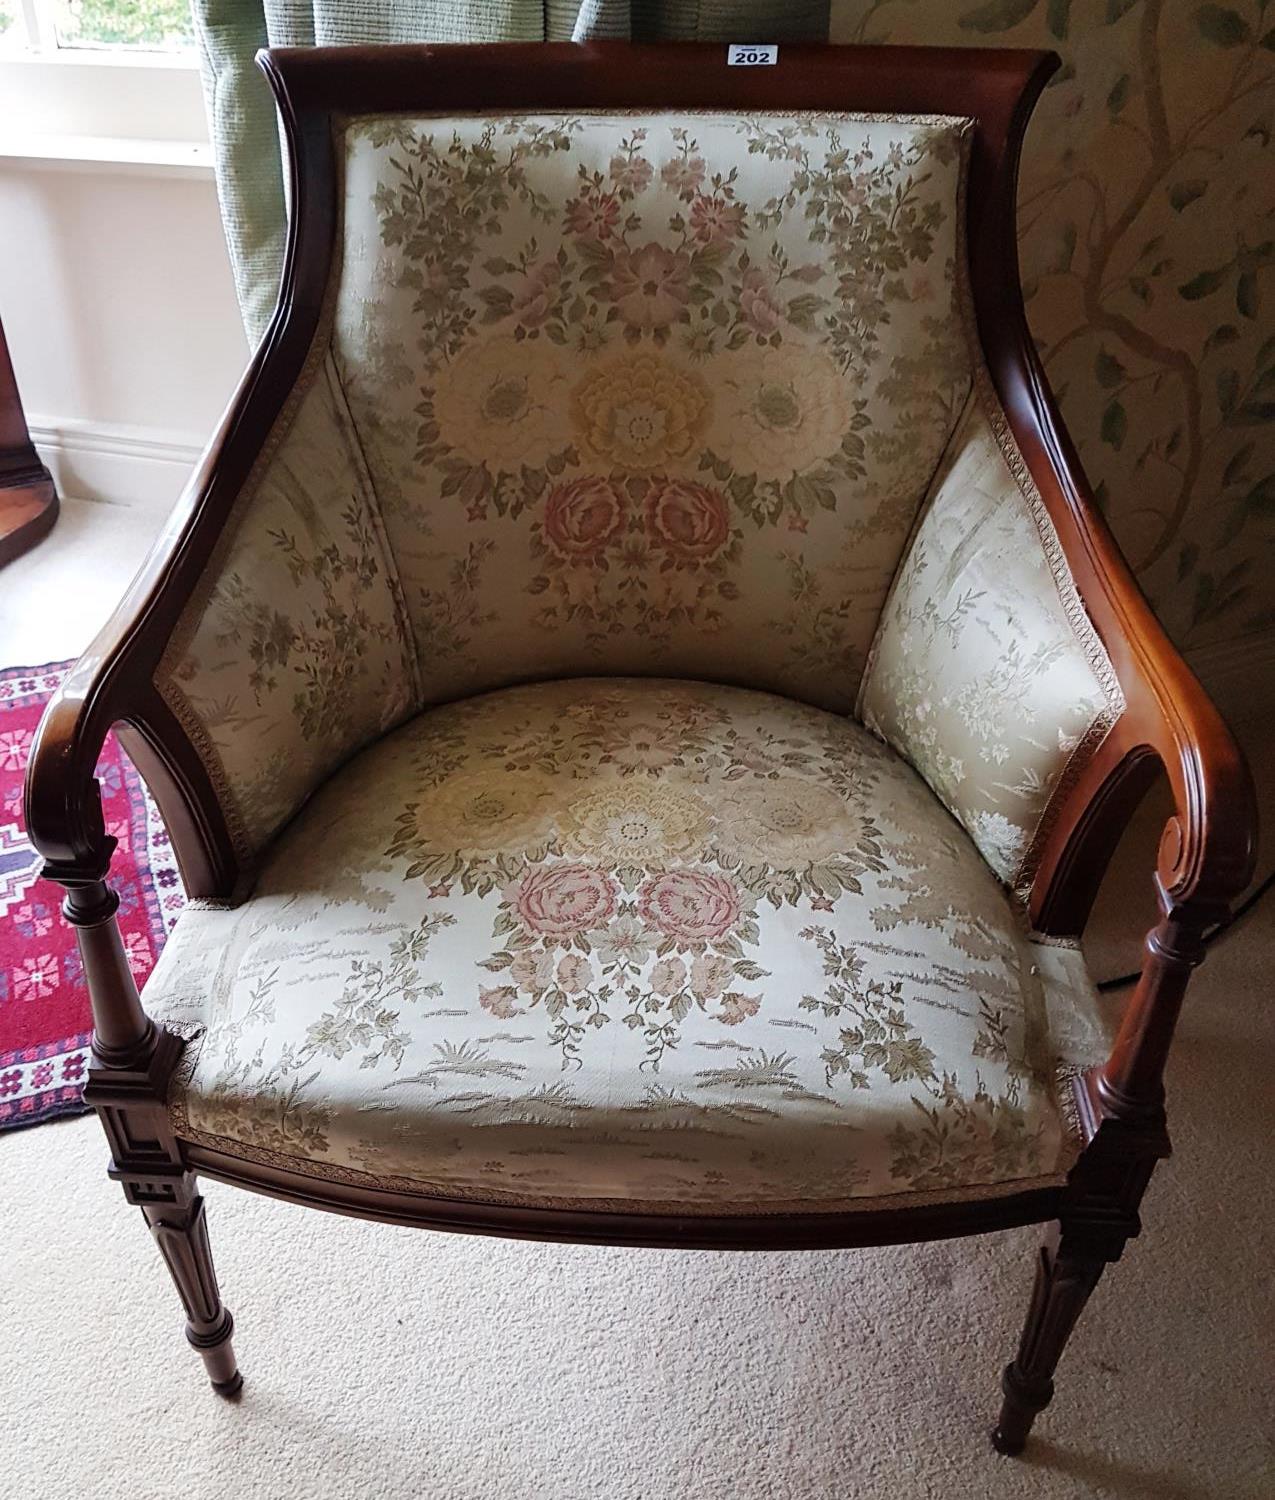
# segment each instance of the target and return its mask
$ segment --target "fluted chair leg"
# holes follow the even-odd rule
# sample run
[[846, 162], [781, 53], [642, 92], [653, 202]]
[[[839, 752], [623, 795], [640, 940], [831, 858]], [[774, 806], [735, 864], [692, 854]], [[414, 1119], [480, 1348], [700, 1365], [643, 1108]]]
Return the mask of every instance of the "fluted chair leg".
[[145, 1207], [143, 1213], [175, 1283], [187, 1315], [186, 1338], [201, 1355], [213, 1389], [225, 1397], [237, 1396], [243, 1384], [232, 1347], [233, 1319], [221, 1298], [207, 1233], [204, 1199], [196, 1192], [184, 1207]]
[[1106, 1264], [1105, 1258], [1078, 1252], [1063, 1235], [1059, 1244], [1040, 1249], [1033, 1292], [1016, 1359], [1005, 1368], [1002, 1378], [1003, 1403], [999, 1420], [992, 1434], [993, 1447], [1005, 1455], [1021, 1454], [1037, 1414], [1051, 1402], [1054, 1392], [1053, 1375], [1071, 1333]]
[[214, 1390], [226, 1397], [236, 1396], [242, 1385], [231, 1342], [233, 1318], [222, 1302], [208, 1240], [203, 1199], [170, 1123], [167, 1102], [169, 1087], [182, 1050], [182, 1039], [145, 1015], [123, 949], [118, 927], [116, 896], [99, 879], [70, 887], [63, 910], [75, 930], [91, 997], [95, 1024], [91, 1066], [84, 1096], [98, 1114], [112, 1151], [108, 1176], [121, 1184], [127, 1201], [141, 1209], [177, 1287], [187, 1315], [186, 1338], [201, 1355]]

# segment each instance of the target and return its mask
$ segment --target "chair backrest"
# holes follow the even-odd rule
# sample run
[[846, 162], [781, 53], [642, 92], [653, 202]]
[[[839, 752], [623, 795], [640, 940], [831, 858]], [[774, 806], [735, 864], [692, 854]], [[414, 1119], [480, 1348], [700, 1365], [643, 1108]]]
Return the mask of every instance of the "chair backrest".
[[963, 306], [963, 175], [970, 121], [955, 116], [619, 111], [350, 119], [338, 141], [344, 188], [331, 342], [410, 617], [426, 703], [529, 678], [589, 673], [691, 676], [779, 691], [834, 710], [851, 711], [876, 623], [920, 504], [970, 389], [971, 357]]

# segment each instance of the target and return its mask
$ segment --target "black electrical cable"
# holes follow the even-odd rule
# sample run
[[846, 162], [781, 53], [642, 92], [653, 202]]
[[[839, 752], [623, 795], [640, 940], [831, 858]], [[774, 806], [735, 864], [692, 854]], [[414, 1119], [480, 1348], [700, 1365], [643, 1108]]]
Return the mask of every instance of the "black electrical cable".
[[[1231, 912], [1226, 919], [1215, 925], [1202, 939], [1206, 947], [1212, 944], [1248, 913], [1275, 883], [1275, 870], [1272, 870], [1244, 901]], [[1100, 982], [1096, 987], [1099, 992], [1108, 992], [1128, 986], [1140, 979], [1141, 969]]]

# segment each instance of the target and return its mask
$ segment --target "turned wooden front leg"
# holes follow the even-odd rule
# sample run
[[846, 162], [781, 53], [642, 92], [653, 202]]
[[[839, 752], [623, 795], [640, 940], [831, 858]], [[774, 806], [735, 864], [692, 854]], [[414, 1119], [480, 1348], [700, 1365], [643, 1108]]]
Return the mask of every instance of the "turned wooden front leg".
[[187, 1315], [186, 1337], [202, 1357], [214, 1390], [233, 1397], [243, 1385], [231, 1344], [233, 1320], [221, 1299], [207, 1234], [204, 1204], [171, 1126], [167, 1101], [169, 1085], [183, 1046], [179, 1038], [145, 1015], [122, 947], [116, 917], [117, 898], [101, 881], [69, 890], [63, 911], [76, 930], [94, 1012], [93, 1058], [84, 1097], [99, 1116], [112, 1150], [109, 1175], [121, 1184], [127, 1201], [141, 1209], [176, 1286]]
[[222, 1302], [208, 1239], [204, 1200], [196, 1191], [182, 1209], [146, 1205], [142, 1210], [180, 1295], [187, 1317], [186, 1338], [201, 1355], [213, 1389], [227, 1397], [237, 1394], [243, 1385], [231, 1342], [234, 1318]]
[[1053, 1374], [1069, 1338], [1106, 1265], [1105, 1259], [1080, 1249], [1065, 1236], [1040, 1250], [1031, 1302], [1015, 1360], [1004, 1371], [1002, 1379], [1003, 1403], [1000, 1419], [991, 1437], [997, 1451], [1014, 1456], [1022, 1451], [1036, 1416], [1051, 1402], [1054, 1392]]

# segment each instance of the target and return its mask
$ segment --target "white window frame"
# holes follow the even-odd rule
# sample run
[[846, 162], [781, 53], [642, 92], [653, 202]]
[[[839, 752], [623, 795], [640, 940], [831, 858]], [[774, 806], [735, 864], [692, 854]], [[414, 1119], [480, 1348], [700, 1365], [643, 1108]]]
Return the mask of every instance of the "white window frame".
[[211, 173], [212, 161], [195, 52], [146, 51], [140, 48], [58, 48], [39, 0], [20, 0], [17, 44], [0, 46], [0, 165], [42, 165], [78, 169], [108, 164], [126, 172], [152, 171], [175, 176], [205, 176]]

